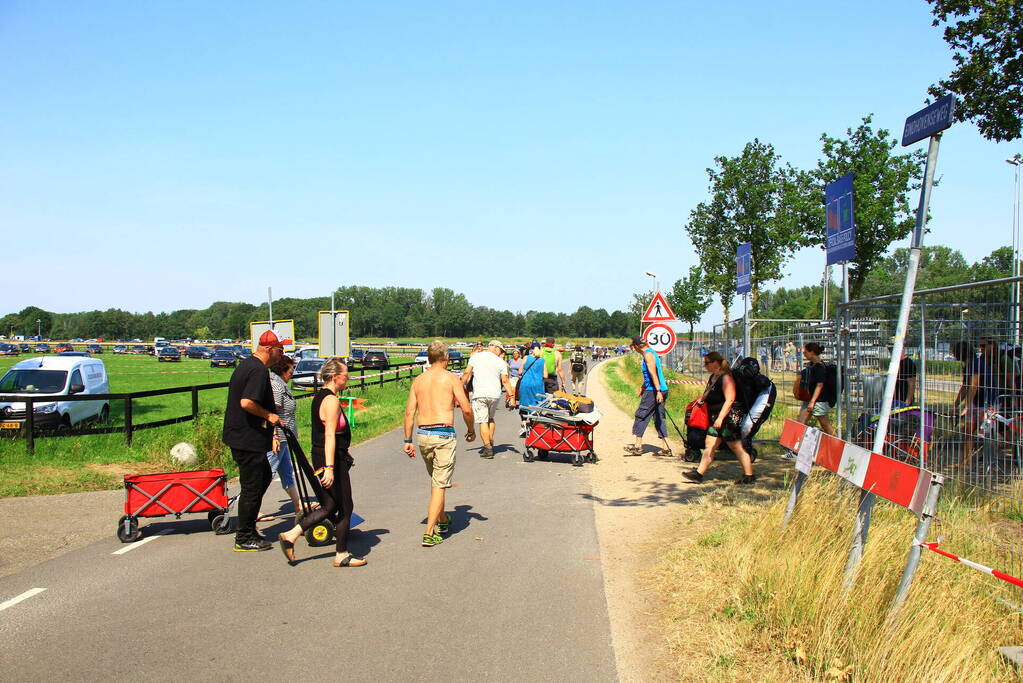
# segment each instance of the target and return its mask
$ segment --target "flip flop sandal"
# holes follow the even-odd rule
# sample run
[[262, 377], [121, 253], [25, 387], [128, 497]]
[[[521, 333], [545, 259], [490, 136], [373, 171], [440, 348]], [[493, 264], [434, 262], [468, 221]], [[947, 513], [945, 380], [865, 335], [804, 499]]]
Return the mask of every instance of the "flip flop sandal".
[[670, 457], [674, 455], [671, 450], [664, 449], [660, 449], [654, 453], [655, 456], [659, 456]]
[[[369, 563], [362, 558], [350, 555], [339, 562], [332, 562], [333, 566], [337, 568], [344, 567], [358, 567], [365, 566]], [[363, 564], [351, 564], [353, 561], [361, 562]]]
[[296, 558], [294, 552], [294, 543], [286, 540], [283, 533], [279, 535], [279, 545], [289, 564], [293, 566], [296, 562]]
[[642, 448], [632, 445], [628, 445], [624, 447], [625, 456], [640, 456], [643, 452]]
[[271, 514], [267, 514], [265, 515], [261, 515], [257, 517], [256, 522], [262, 523], [276, 521], [276, 516]]

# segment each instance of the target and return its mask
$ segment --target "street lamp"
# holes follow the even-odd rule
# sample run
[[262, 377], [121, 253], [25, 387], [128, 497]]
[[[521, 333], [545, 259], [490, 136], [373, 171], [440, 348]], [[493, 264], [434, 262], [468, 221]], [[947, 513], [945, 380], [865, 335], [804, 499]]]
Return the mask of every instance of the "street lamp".
[[652, 277], [654, 280], [654, 291], [657, 292], [659, 291], [659, 285], [658, 287], [657, 277], [655, 273], [648, 271], [644, 272], [648, 276]]
[[41, 339], [41, 319], [37, 319], [36, 321], [37, 325], [37, 336], [40, 341]]
[[[1012, 158], [1004, 160], [1015, 168], [1015, 189], [1013, 215], [1013, 233], [1012, 252], [1013, 264], [1012, 273], [1013, 277], [1017, 277], [1021, 274], [1019, 250], [1020, 244], [1020, 167], [1023, 163], [1023, 155], [1017, 153]], [[1013, 282], [1010, 318], [1013, 324], [1013, 332], [1016, 345], [1020, 344], [1020, 332], [1019, 328], [1020, 318], [1019, 312], [1020, 300], [1020, 282]]]

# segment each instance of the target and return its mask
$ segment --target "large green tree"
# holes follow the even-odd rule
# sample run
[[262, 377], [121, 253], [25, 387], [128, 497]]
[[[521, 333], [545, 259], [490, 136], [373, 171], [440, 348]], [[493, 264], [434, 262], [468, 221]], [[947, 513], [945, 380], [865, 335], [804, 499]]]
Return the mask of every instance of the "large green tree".
[[694, 325], [700, 321], [710, 304], [711, 299], [704, 281], [702, 269], [698, 264], [690, 267], [688, 275], [676, 281], [667, 296], [669, 303], [678, 319], [689, 324], [689, 337], [693, 336]]
[[1023, 126], [1023, 16], [1023, 4], [1018, 0], [927, 0], [932, 6], [933, 26], [944, 26], [943, 37], [951, 49], [955, 67], [950, 75], [929, 88], [931, 95], [938, 96], [951, 92], [958, 96], [957, 119], [974, 121], [983, 136], [996, 141], [1020, 139]]
[[708, 169], [710, 199], [701, 203], [691, 212], [686, 229], [699, 257], [706, 282], [719, 296], [727, 318], [735, 286], [735, 253], [740, 242], [751, 242], [753, 255], [752, 282], [752, 306], [756, 311], [759, 293], [764, 284], [782, 277], [784, 266], [798, 248], [812, 244], [815, 238], [807, 229], [806, 203], [800, 200], [799, 191], [805, 184], [798, 171], [788, 164], [784, 164], [772, 145], [754, 139], [735, 157], [718, 156], [714, 160], [715, 166]]

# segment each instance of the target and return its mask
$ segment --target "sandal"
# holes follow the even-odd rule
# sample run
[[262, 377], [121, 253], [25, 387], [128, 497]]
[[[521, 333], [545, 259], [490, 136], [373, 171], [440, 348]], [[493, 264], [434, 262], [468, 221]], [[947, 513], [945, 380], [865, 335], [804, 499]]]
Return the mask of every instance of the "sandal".
[[256, 520], [257, 523], [262, 523], [276, 521], [276, 516], [272, 514], [264, 514], [258, 516]]
[[369, 563], [364, 558], [356, 557], [352, 555], [349, 555], [339, 562], [336, 561], [332, 562], [333, 566], [337, 568], [344, 567], [358, 567], [365, 566]]
[[691, 469], [682, 473], [682, 476], [688, 480], [695, 483], [700, 483], [703, 479], [703, 475], [699, 473], [697, 469]]
[[673, 456], [672, 450], [668, 449], [659, 449], [653, 454], [656, 456], [660, 456], [669, 457]]
[[637, 456], [642, 455], [643, 451], [642, 447], [638, 447], [632, 444], [624, 446], [625, 456]]
[[282, 532], [279, 536], [279, 541], [280, 547], [287, 560], [289, 565], [294, 566], [297, 560], [294, 551], [294, 543], [286, 539], [284, 534]]

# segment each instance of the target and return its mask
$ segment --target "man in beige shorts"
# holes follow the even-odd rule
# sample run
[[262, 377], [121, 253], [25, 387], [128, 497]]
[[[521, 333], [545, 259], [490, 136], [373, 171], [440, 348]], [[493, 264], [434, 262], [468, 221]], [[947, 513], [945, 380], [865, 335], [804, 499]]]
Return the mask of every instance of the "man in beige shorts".
[[448, 360], [448, 346], [436, 340], [427, 349], [429, 368], [414, 380], [410, 389], [404, 420], [404, 453], [411, 458], [415, 457], [412, 435], [414, 423], [418, 423], [417, 442], [431, 480], [431, 492], [428, 506], [427, 525], [421, 545], [428, 547], [439, 544], [449, 532], [450, 516], [444, 512], [446, 489], [450, 487], [455, 461], [456, 439], [454, 427], [454, 404], [460, 407], [466, 426], [466, 442], [472, 442], [475, 438], [472, 410], [461, 381], [455, 374], [447, 370]]
[[479, 426], [482, 442], [482, 448], [480, 454], [482, 458], [492, 459], [494, 455], [493, 442], [496, 429], [495, 414], [503, 390], [510, 395], [514, 395], [513, 389], [510, 383], [508, 365], [503, 359], [503, 346], [499, 340], [492, 340], [489, 344], [487, 350], [472, 355], [469, 359], [467, 369], [462, 378], [463, 387], [472, 382], [472, 394], [471, 403], [475, 421]]

